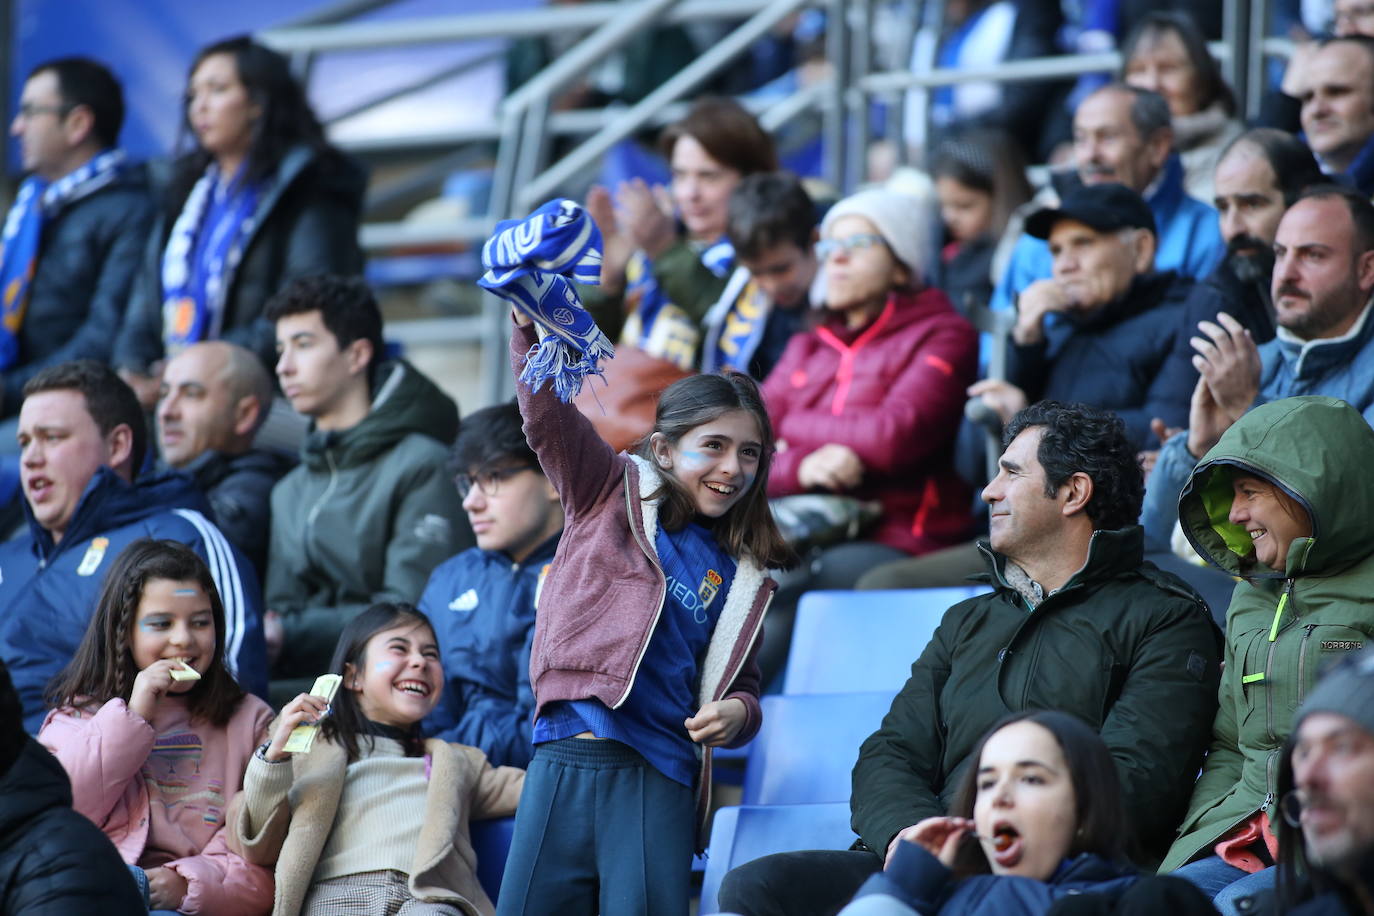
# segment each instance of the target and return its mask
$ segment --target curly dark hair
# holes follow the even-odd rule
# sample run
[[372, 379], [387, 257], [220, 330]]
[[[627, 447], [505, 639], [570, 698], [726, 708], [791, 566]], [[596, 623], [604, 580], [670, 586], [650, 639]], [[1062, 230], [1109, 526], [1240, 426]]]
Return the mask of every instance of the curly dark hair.
[[356, 340], [364, 339], [370, 342], [372, 354], [369, 366], [369, 381], [375, 381], [375, 371], [384, 359], [383, 321], [379, 306], [367, 282], [362, 277], [348, 277], [330, 274], [297, 277], [290, 281], [267, 300], [262, 311], [265, 320], [274, 324], [283, 317], [319, 311], [325, 327], [334, 337], [340, 352]]
[[1046, 400], [1026, 407], [1015, 415], [1003, 433], [1004, 450], [1022, 431], [1033, 427], [1043, 429], [1036, 457], [1045, 471], [1045, 495], [1052, 496], [1075, 473], [1086, 473], [1093, 483], [1093, 493], [1086, 507], [1086, 513], [1097, 530], [1123, 528], [1136, 524], [1142, 507], [1145, 480], [1135, 450], [1128, 439], [1124, 422], [1113, 413], [1083, 404]]

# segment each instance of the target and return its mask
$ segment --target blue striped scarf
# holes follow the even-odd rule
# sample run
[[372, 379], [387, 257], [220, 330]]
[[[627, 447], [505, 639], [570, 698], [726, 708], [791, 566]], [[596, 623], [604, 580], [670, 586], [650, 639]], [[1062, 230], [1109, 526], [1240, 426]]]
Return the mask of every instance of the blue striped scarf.
[[520, 380], [537, 392], [546, 381], [561, 400], [568, 403], [580, 392], [585, 376], [601, 374], [600, 362], [615, 355], [611, 344], [581, 304], [573, 282], [599, 286], [602, 242], [598, 228], [582, 207], [569, 199], [557, 199], [544, 204], [525, 219], [501, 221], [483, 248], [482, 259], [486, 272], [477, 284], [506, 300], [526, 314], [537, 325], [541, 339], [531, 350]]
[[24, 181], [0, 231], [0, 371], [11, 368], [19, 357], [18, 333], [22, 326], [38, 256], [44, 222], [70, 203], [104, 187], [116, 178], [125, 161], [124, 151], [111, 149], [103, 151], [52, 184], [35, 174]]

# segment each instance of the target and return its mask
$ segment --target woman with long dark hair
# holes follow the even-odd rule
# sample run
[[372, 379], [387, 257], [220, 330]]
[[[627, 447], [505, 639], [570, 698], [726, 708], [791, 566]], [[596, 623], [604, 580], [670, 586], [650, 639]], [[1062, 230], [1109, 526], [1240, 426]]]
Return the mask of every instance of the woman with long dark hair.
[[161, 360], [200, 340], [225, 339], [252, 349], [271, 366], [274, 348], [273, 328], [261, 316], [262, 304], [289, 279], [316, 274], [358, 274], [363, 262], [356, 238], [367, 174], [360, 166], [330, 147], [301, 87], [281, 55], [243, 36], [214, 43], [199, 52], [190, 70], [185, 98], [184, 132], [193, 138], [193, 148], [176, 160], [114, 353], [114, 363], [147, 405], [155, 399]]
[[1042, 914], [1064, 895], [1099, 894], [1114, 902], [1141, 877], [1125, 855], [1129, 840], [1119, 782], [1111, 753], [1098, 735], [1083, 722], [1065, 713], [1041, 710], [1012, 714], [993, 727], [984, 737], [965, 770], [949, 816], [929, 818], [917, 825], [909, 838], [896, 844], [883, 873], [872, 877], [841, 916], [881, 913], [963, 914]]

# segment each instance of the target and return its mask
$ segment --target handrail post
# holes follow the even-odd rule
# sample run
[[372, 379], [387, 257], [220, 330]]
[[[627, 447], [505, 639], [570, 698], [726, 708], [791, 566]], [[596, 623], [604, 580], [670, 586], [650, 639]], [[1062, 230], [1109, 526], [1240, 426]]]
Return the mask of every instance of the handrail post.
[[827, 7], [826, 53], [832, 68], [832, 84], [825, 97], [825, 109], [823, 119], [823, 132], [825, 176], [830, 185], [838, 190], [843, 188], [847, 172], [847, 95], [852, 84], [849, 59], [850, 39], [846, 14], [846, 0], [829, 0]]
[[807, 0], [775, 0], [765, 7], [592, 137], [582, 143], [556, 163], [516, 191], [517, 209], [523, 209], [554, 192], [564, 182], [595, 161], [615, 144], [649, 121], [659, 108], [698, 86], [719, 68], [741, 54], [771, 27], [796, 10], [807, 4]]
[[1253, 0], [1249, 5], [1249, 45], [1245, 49], [1245, 95], [1238, 95], [1239, 99], [1245, 100], [1245, 118], [1259, 118], [1261, 104], [1264, 98], [1264, 89], [1267, 85], [1268, 58], [1264, 53], [1264, 40], [1270, 29], [1270, 9], [1264, 0]]
[[[848, 114], [850, 120], [848, 134], [850, 145], [846, 158], [846, 172], [844, 184], [840, 189], [843, 194], [851, 193], [864, 179], [866, 173], [867, 155], [871, 137], [870, 109], [872, 96], [861, 89], [848, 92]], [[871, 71], [870, 0], [854, 0], [847, 8], [848, 21], [847, 30], [850, 36], [850, 72], [856, 75], [855, 86], [862, 86], [861, 79]]]

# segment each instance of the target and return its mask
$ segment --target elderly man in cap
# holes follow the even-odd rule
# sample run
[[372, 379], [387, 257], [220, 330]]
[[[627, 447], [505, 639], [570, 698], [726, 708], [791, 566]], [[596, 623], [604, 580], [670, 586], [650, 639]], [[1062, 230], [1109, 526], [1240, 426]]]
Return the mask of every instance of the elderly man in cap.
[[1032, 283], [1019, 297], [1006, 380], [987, 379], [969, 388], [970, 396], [978, 397], [1005, 422], [1026, 405], [1044, 399], [1084, 403], [1113, 411], [1125, 421], [1130, 442], [1137, 448], [1155, 444], [1149, 423], [1154, 416], [1179, 426], [1187, 416], [1188, 401], [1165, 403], [1158, 394], [1164, 387], [1160, 372], [1181, 331], [1182, 306], [1193, 282], [1172, 271], [1154, 271], [1157, 231], [1152, 213], [1139, 194], [1122, 184], [1083, 185], [1065, 195], [1059, 207], [1039, 210], [1026, 223], [1028, 234], [1047, 241], [1053, 260], [1053, 277]]

